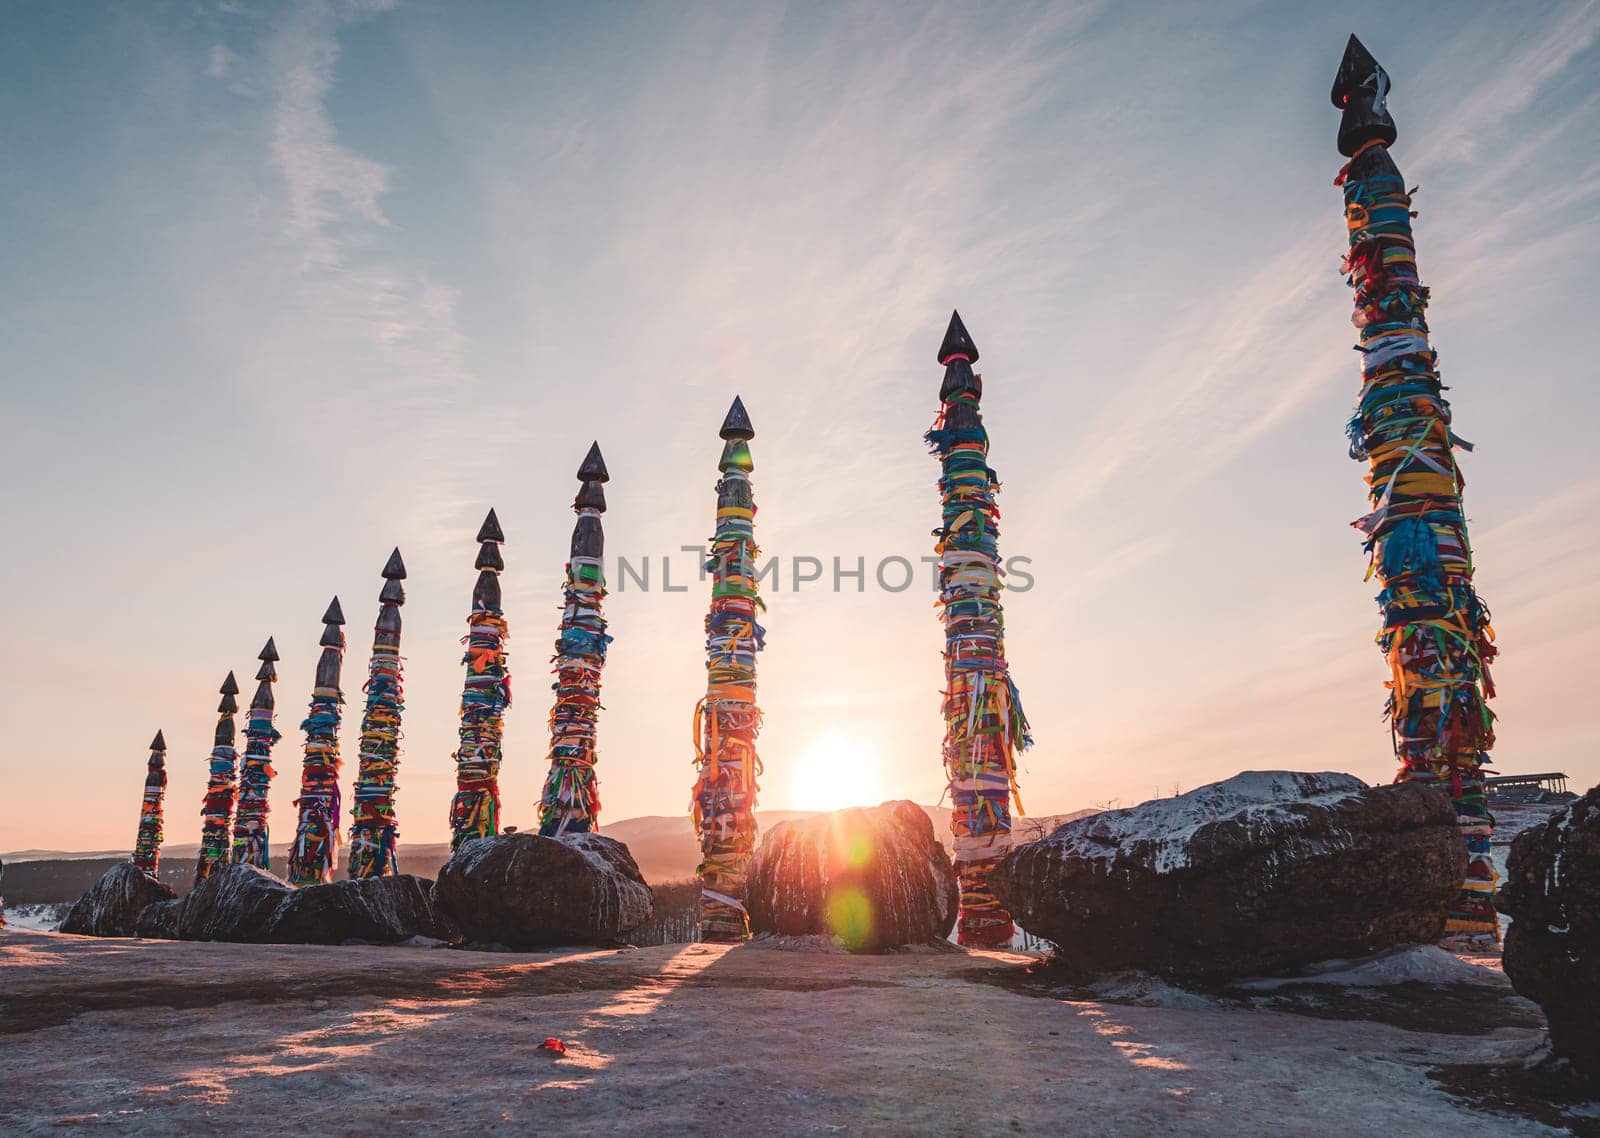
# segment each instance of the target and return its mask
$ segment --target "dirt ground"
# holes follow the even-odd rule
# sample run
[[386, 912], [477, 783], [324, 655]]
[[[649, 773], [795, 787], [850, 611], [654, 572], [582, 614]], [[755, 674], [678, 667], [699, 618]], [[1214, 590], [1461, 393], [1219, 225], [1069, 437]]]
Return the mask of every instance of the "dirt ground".
[[[1406, 1135], [1597, 1133], [1600, 1114], [1549, 1106], [1539, 1092], [1507, 1090], [1542, 1055], [1541, 1019], [1490, 967], [1479, 985], [1405, 985], [1403, 990], [1193, 994], [1150, 981], [1091, 991], [1058, 989], [1027, 955], [949, 951], [872, 957], [703, 945], [519, 955], [413, 948], [264, 946], [146, 942], [9, 930], [0, 934], [0, 1134], [220, 1135], [551, 1134], [765, 1135], [769, 1134]], [[548, 1036], [564, 1041], [565, 1055], [541, 1048]]]

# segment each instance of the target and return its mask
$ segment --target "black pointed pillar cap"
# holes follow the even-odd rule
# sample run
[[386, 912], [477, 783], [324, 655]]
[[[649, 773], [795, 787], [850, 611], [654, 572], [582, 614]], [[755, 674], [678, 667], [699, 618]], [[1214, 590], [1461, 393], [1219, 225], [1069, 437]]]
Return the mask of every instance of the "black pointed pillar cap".
[[497, 518], [495, 510], [491, 508], [480, 527], [475, 540], [482, 542], [491, 542], [502, 543], [506, 540]]
[[338, 625], [330, 623], [326, 625], [319, 641], [319, 645], [323, 647], [344, 647], [344, 641], [343, 633]]
[[1331, 90], [1331, 101], [1335, 108], [1342, 109], [1346, 106], [1351, 96], [1364, 85], [1377, 72], [1383, 71], [1382, 67], [1355, 35], [1351, 33]]
[[481, 545], [479, 553], [475, 561], [474, 568], [481, 570], [487, 570], [498, 572], [504, 569], [503, 557], [497, 543], [486, 541]]
[[382, 577], [387, 580], [404, 580], [408, 575], [399, 549], [396, 547], [392, 552], [381, 573]]
[[387, 606], [400, 605], [405, 602], [406, 596], [403, 585], [398, 579], [391, 579], [386, 581], [381, 590], [379, 596], [380, 604]]
[[162, 730], [158, 730], [151, 743], [149, 749], [153, 751], [165, 751], [167, 748]]
[[597, 441], [591, 445], [577, 473], [577, 478], [584, 482], [597, 482], [604, 483], [609, 481], [609, 475]]
[[278, 661], [280, 657], [276, 648], [274, 638], [270, 637], [265, 644], [258, 655], [258, 660], [273, 662]]
[[234, 694], [224, 694], [218, 705], [218, 713], [221, 715], [232, 715], [236, 713], [238, 709], [238, 704]]
[[268, 681], [277, 679], [277, 673], [273, 661], [264, 659], [254, 678], [259, 681]]
[[346, 622], [337, 596], [335, 596], [330, 603], [321, 620], [326, 625], [341, 625]]
[[953, 310], [950, 322], [938, 352], [938, 361], [941, 365], [946, 364], [955, 356], [965, 356], [969, 364], [975, 364], [979, 358], [979, 351], [972, 340], [957, 311]]
[[755, 432], [741, 398], [736, 396], [720, 428], [719, 435], [726, 440], [748, 440], [755, 437]]
[[[1390, 88], [1389, 75], [1353, 34], [1349, 40], [1331, 91], [1331, 102], [1342, 111], [1337, 137], [1337, 146], [1341, 154], [1353, 158], [1359, 151], [1376, 159], [1377, 144], [1387, 147], [1397, 141], [1397, 127], [1387, 108], [1387, 98]], [[1373, 177], [1367, 162], [1359, 169], [1351, 168], [1351, 177]]]
[[226, 695], [235, 695], [239, 693], [240, 689], [237, 683], [233, 672], [230, 671], [222, 685], [219, 689], [220, 693]]

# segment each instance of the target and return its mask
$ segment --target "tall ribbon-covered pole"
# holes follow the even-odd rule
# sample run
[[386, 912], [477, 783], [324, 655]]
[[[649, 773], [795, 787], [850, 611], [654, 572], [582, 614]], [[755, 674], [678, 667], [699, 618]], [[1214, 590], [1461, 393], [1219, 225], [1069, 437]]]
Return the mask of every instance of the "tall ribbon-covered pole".
[[541, 835], [554, 836], [571, 832], [588, 832], [597, 827], [600, 806], [596, 773], [596, 728], [599, 711], [601, 678], [610, 638], [602, 609], [606, 591], [603, 569], [604, 539], [602, 516], [606, 509], [604, 483], [610, 479], [597, 442], [592, 445], [578, 471], [580, 487], [573, 506], [576, 516], [565, 580], [563, 613], [553, 659], [555, 701], [550, 716], [550, 768], [539, 805]]
[[244, 732], [247, 742], [240, 769], [238, 806], [234, 821], [231, 859], [234, 863], [252, 865], [264, 870], [269, 868], [268, 798], [271, 779], [276, 773], [270, 764], [271, 750], [281, 736], [274, 726], [275, 704], [273, 686], [277, 678], [275, 663], [280, 658], [271, 637], [257, 656], [261, 663], [255, 677], [258, 685], [247, 714]]
[[358, 769], [353, 794], [349, 876], [354, 879], [398, 874], [396, 850], [398, 834], [394, 805], [403, 701], [400, 645], [402, 626], [400, 607], [405, 601], [403, 582], [407, 574], [399, 549], [394, 549], [381, 572], [385, 582], [379, 594], [380, 606], [374, 632], [361, 733]]
[[236, 799], [237, 758], [234, 716], [239, 708], [235, 697], [239, 690], [234, 674], [230, 671], [220, 689], [222, 697], [218, 707], [218, 720], [214, 734], [214, 745], [208, 764], [208, 781], [202, 807], [202, 832], [194, 884], [199, 885], [218, 868], [227, 864], [229, 851], [229, 831]]
[[499, 547], [506, 539], [492, 508], [476, 535], [481, 547], [474, 565], [480, 571], [474, 590], [464, 659], [466, 674], [460, 706], [459, 747], [454, 756], [457, 766], [457, 790], [451, 805], [452, 850], [472, 839], [499, 833], [499, 783], [504, 711], [512, 702], [505, 644], [508, 634], [498, 574], [505, 568]]
[[166, 745], [163, 732], [158, 731], [151, 742], [135, 846], [130, 860], [134, 866], [151, 876], [156, 876], [159, 868], [160, 850], [163, 839], [163, 803], [167, 779], [165, 768]]
[[755, 808], [762, 770], [756, 744], [762, 716], [756, 701], [756, 655], [764, 645], [764, 630], [756, 618], [761, 608], [756, 562], [760, 554], [754, 538], [755, 507], [750, 479], [754, 464], [748, 443], [755, 433], [741, 400], [736, 397], [719, 431], [725, 442], [720, 458], [715, 532], [707, 564], [712, 576], [712, 598], [706, 619], [707, 693], [695, 711], [697, 777], [691, 809], [703, 856], [697, 871], [701, 882], [700, 929], [704, 941], [741, 941], [750, 935], [745, 899], [749, 864], [756, 838]]
[[1332, 102], [1342, 113], [1337, 147], [1350, 160], [1335, 181], [1343, 187], [1349, 248], [1343, 269], [1355, 294], [1353, 322], [1359, 330], [1363, 382], [1356, 412], [1348, 426], [1351, 457], [1369, 462], [1367, 479], [1373, 510], [1355, 523], [1383, 589], [1376, 597], [1384, 618], [1377, 641], [1391, 669], [1387, 710], [1400, 769], [1396, 780], [1439, 783], [1451, 794], [1469, 855], [1467, 878], [1447, 917], [1446, 932], [1499, 936], [1492, 898], [1496, 877], [1490, 850], [1492, 826], [1482, 774], [1494, 739], [1490, 663], [1496, 654], [1488, 609], [1477, 595], [1455, 448], [1472, 449], [1455, 434], [1426, 320], [1429, 290], [1420, 283], [1412, 229], [1412, 199], [1388, 149], [1398, 132], [1386, 105], [1390, 77], [1352, 34], [1332, 88]]
[[294, 801], [298, 811], [297, 831], [288, 859], [288, 879], [296, 887], [331, 882], [334, 857], [340, 834], [340, 759], [338, 734], [344, 701], [340, 685], [345, 639], [341, 626], [346, 622], [336, 596], [322, 618], [324, 629], [319, 642], [322, 650], [316, 670], [308, 717], [302, 723], [305, 739], [300, 796]]
[[1016, 790], [1015, 753], [1031, 744], [1028, 726], [1005, 656], [996, 494], [1000, 484], [987, 462], [989, 440], [981, 417], [982, 380], [971, 368], [980, 355], [957, 313], [953, 313], [937, 359], [946, 369], [940, 392], [941, 411], [926, 439], [941, 465], [942, 524], [934, 533], [939, 561], [939, 605], [946, 635], [943, 760], [953, 809], [951, 822], [961, 893], [958, 943], [978, 948], [1008, 945], [1015, 931], [1011, 915], [1001, 906], [988, 881], [993, 868], [1011, 847], [1011, 799]]

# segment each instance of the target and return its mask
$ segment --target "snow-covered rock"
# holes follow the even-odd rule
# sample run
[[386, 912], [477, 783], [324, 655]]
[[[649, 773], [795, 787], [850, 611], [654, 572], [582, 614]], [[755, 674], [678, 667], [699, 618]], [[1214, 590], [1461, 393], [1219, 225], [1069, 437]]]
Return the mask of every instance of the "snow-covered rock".
[[459, 934], [432, 904], [432, 881], [411, 874], [338, 881], [296, 889], [280, 903], [263, 928], [261, 939], [271, 943], [339, 944], [350, 940], [372, 943], [399, 943], [419, 936], [438, 941], [459, 940]]
[[457, 925], [468, 940], [516, 949], [611, 942], [645, 921], [651, 913], [651, 894], [626, 846], [601, 834], [583, 833], [551, 837], [521, 832], [467, 841], [441, 869], [433, 894], [434, 904]]
[[1353, 776], [1329, 772], [1248, 772], [1185, 794], [1070, 822], [1045, 839], [1014, 850], [991, 876], [997, 894], [1023, 928], [1056, 942], [1058, 961], [1084, 974], [1138, 969], [1179, 978], [1222, 979], [1276, 972], [1321, 960], [1368, 955], [1397, 944], [1432, 941], [1442, 933], [1445, 909], [1465, 874], [1465, 854], [1452, 807], [1442, 792], [1416, 783], [1372, 788]]
[[947, 937], [956, 919], [959, 896], [951, 861], [936, 838], [928, 814], [910, 801], [893, 801], [874, 808], [853, 808], [777, 824], [766, 833], [753, 859], [746, 894], [752, 932], [786, 937], [833, 936], [854, 952], [879, 952], [901, 945], [929, 943]]
[[1499, 905], [1514, 919], [1505, 939], [1504, 970], [1517, 990], [1543, 1007], [1548, 1021], [1553, 1052], [1569, 1059], [1574, 1067], [1600, 1079], [1600, 928], [1600, 787], [1596, 787], [1563, 811], [1519, 836], [1512, 845]]
[[175, 893], [166, 885], [127, 861], [114, 865], [74, 903], [58, 930], [64, 933], [95, 936], [131, 936], [135, 934], [140, 913], [149, 905], [171, 899]]

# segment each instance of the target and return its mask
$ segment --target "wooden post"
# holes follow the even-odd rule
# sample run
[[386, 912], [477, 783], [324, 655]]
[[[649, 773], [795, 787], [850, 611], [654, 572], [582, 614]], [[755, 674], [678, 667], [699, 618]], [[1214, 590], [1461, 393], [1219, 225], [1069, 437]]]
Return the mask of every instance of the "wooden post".
[[258, 688], [251, 702], [244, 731], [247, 743], [241, 763], [238, 808], [234, 821], [231, 860], [235, 863], [252, 865], [264, 870], [270, 869], [268, 815], [270, 782], [276, 773], [270, 764], [271, 750], [281, 736], [274, 726], [275, 706], [273, 686], [277, 678], [275, 664], [279, 657], [273, 638], [269, 638], [258, 656], [261, 663], [256, 676]]
[[753, 463], [748, 443], [755, 433], [741, 400], [736, 397], [719, 431], [725, 442], [720, 458], [715, 532], [707, 565], [712, 575], [712, 599], [706, 620], [707, 692], [696, 711], [696, 761], [699, 771], [691, 809], [702, 849], [700, 923], [702, 940], [740, 942], [750, 935], [745, 895], [749, 864], [756, 840], [755, 808], [762, 770], [756, 744], [762, 716], [756, 701], [756, 655], [764, 646], [764, 630], [757, 621], [757, 610], [764, 607], [759, 597], [756, 563], [760, 553], [754, 538], [755, 507], [750, 479]]
[[220, 689], [222, 697], [218, 707], [218, 719], [214, 734], [214, 746], [209, 760], [207, 788], [202, 807], [202, 833], [194, 883], [198, 886], [218, 868], [227, 864], [229, 852], [229, 830], [236, 799], [237, 758], [234, 716], [237, 711], [236, 696], [239, 690], [234, 675], [230, 670]]
[[349, 877], [360, 878], [398, 874], [396, 846], [398, 835], [394, 807], [398, 757], [398, 743], [403, 709], [400, 606], [404, 604], [406, 570], [400, 552], [396, 547], [385, 565], [366, 688], [367, 698], [362, 722], [358, 771], [353, 792]]
[[1487, 807], [1482, 773], [1494, 740], [1493, 715], [1485, 702], [1495, 694], [1488, 666], [1496, 655], [1489, 611], [1475, 592], [1473, 563], [1461, 493], [1464, 482], [1454, 451], [1472, 448], [1455, 434], [1426, 319], [1429, 290], [1420, 283], [1412, 227], [1412, 199], [1389, 151], [1398, 133], [1387, 106], [1390, 77], [1352, 34], [1332, 89], [1332, 104], [1342, 112], [1337, 147], [1350, 160], [1335, 180], [1343, 189], [1349, 249], [1343, 269], [1354, 292], [1354, 316], [1362, 359], [1362, 383], [1356, 412], [1347, 429], [1352, 457], [1367, 462], [1371, 512], [1355, 522], [1382, 588], [1376, 599], [1384, 616], [1377, 642], [1391, 669], [1387, 710], [1400, 769], [1396, 780], [1440, 783], [1452, 796], [1470, 859], [1462, 892], [1448, 911], [1446, 932], [1499, 937], [1493, 899], [1496, 876], [1491, 859], [1492, 820]]
[[159, 729], [151, 742], [135, 847], [130, 860], [139, 869], [153, 877], [158, 875], [161, 844], [163, 840], [163, 803], [167, 777], [164, 766], [166, 746], [163, 733]]
[[1014, 932], [1013, 920], [996, 898], [987, 880], [993, 868], [1011, 848], [1011, 798], [1016, 789], [1015, 753], [1031, 744], [1028, 726], [1005, 657], [996, 493], [1000, 484], [987, 463], [989, 442], [980, 411], [982, 380], [971, 368], [980, 356], [957, 312], [953, 314], [937, 358], [946, 369], [940, 392], [941, 410], [926, 438], [941, 465], [942, 524], [934, 533], [939, 561], [939, 603], [946, 635], [943, 760], [951, 798], [955, 859], [961, 885], [958, 943], [979, 948], [1009, 945]]
[[295, 802], [298, 812], [297, 832], [288, 861], [288, 880], [297, 887], [331, 882], [334, 858], [340, 835], [340, 759], [338, 734], [344, 701], [340, 685], [345, 638], [341, 628], [345, 621], [337, 596], [333, 598], [323, 617], [324, 630], [320, 640], [322, 650], [316, 670], [308, 717], [302, 723], [305, 739], [300, 795]]
[[480, 573], [474, 589], [465, 654], [466, 676], [460, 705], [459, 746], [454, 756], [457, 766], [457, 791], [451, 805], [452, 850], [472, 839], [499, 833], [499, 774], [504, 711], [510, 705], [510, 677], [504, 644], [508, 637], [498, 574], [505, 568], [499, 546], [506, 540], [492, 508], [477, 533], [480, 549], [475, 564]]
[[572, 507], [577, 515], [566, 570], [563, 613], [553, 659], [555, 702], [550, 715], [550, 768], [540, 802], [540, 833], [547, 836], [597, 829], [600, 805], [596, 773], [596, 733], [602, 673], [610, 640], [602, 608], [606, 593], [603, 569], [604, 539], [602, 516], [606, 509], [604, 483], [610, 479], [597, 442], [592, 445], [578, 471], [580, 487]]

